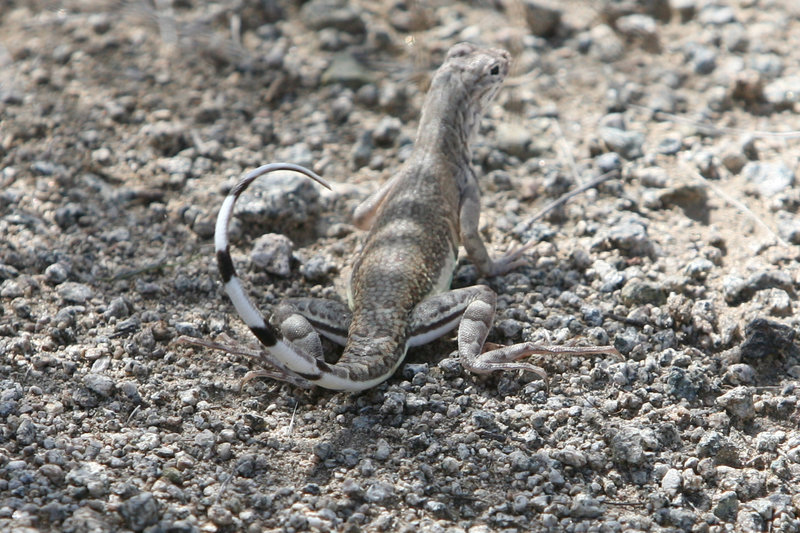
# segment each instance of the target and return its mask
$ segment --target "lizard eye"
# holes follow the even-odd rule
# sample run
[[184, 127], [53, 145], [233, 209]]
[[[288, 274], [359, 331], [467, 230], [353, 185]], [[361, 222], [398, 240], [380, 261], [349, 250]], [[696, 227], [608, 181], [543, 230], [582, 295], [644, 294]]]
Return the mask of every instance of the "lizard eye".
[[491, 68], [490, 73], [490, 74], [494, 76], [498, 75], [500, 71], [499, 66], [495, 65]]

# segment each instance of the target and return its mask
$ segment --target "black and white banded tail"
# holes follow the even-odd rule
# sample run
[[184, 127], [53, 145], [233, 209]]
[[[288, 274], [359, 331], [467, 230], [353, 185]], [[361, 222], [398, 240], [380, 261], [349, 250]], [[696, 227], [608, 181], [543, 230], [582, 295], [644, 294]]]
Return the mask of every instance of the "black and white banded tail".
[[330, 185], [316, 173], [302, 166], [289, 163], [274, 163], [264, 165], [246, 174], [230, 192], [223, 203], [218, 215], [215, 228], [215, 248], [218, 266], [225, 290], [240, 317], [259, 340], [277, 359], [285, 364], [290, 361], [291, 370], [298, 374], [316, 376], [320, 371], [318, 363], [312, 358], [300, 357], [296, 350], [281, 340], [281, 335], [261, 314], [247, 295], [237, 274], [230, 253], [230, 246], [228, 236], [228, 226], [233, 214], [236, 201], [255, 179], [265, 174], [276, 171], [291, 171], [300, 173], [314, 180], [330, 190]]

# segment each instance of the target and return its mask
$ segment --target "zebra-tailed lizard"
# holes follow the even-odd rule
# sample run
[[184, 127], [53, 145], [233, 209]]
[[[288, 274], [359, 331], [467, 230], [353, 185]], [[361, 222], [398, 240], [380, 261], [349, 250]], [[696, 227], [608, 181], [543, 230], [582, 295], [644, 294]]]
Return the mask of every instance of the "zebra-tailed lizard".
[[[241, 318], [263, 345], [259, 358], [275, 370], [250, 373], [277, 378], [306, 388], [314, 385], [337, 390], [357, 391], [375, 386], [391, 376], [404, 359], [408, 348], [425, 344], [458, 327], [458, 351], [461, 364], [474, 373], [487, 373], [497, 370], [524, 370], [546, 378], [545, 370], [518, 360], [533, 354], [618, 354], [613, 346], [580, 347], [539, 345], [529, 342], [483, 350], [495, 314], [496, 294], [485, 284], [449, 291], [460, 243], [483, 276], [501, 275], [521, 265], [527, 245], [492, 261], [479, 233], [479, 189], [469, 146], [476, 133], [481, 116], [509, 72], [510, 56], [505, 50], [479, 48], [465, 42], [452, 47], [433, 78], [424, 103], [413, 152], [399, 171], [355, 210], [355, 225], [369, 231], [352, 271], [348, 291], [348, 304], [330, 300], [300, 298], [287, 300], [273, 311], [277, 329], [259, 312], [244, 291], [230, 256], [227, 229], [237, 199], [256, 177], [275, 170], [298, 171], [326, 186], [323, 179], [304, 167], [282, 163], [266, 165], [249, 173], [233, 188], [225, 200], [216, 222], [215, 243], [218, 265], [226, 291]], [[320, 335], [344, 346], [342, 357], [334, 364], [325, 363]]]

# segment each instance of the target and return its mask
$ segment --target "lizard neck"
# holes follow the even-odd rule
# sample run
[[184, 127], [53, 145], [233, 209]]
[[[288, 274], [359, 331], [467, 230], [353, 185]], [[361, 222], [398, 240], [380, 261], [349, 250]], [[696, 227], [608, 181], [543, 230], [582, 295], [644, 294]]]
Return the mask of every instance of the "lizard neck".
[[434, 154], [459, 166], [470, 164], [472, 154], [470, 145], [475, 135], [480, 118], [480, 110], [475, 109], [476, 104], [465, 91], [463, 85], [452, 82], [449, 76], [436, 76], [423, 104], [420, 122], [415, 143], [415, 149], [427, 154]]

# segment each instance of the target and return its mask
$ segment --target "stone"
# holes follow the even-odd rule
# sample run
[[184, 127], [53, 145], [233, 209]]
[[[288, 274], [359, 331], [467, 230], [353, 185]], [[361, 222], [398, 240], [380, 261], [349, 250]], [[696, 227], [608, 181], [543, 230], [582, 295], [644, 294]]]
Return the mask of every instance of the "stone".
[[765, 198], [770, 198], [785, 191], [793, 185], [795, 179], [794, 172], [782, 162], [772, 163], [757, 161], [750, 161], [742, 169], [742, 174], [746, 181], [751, 184], [757, 193]]

